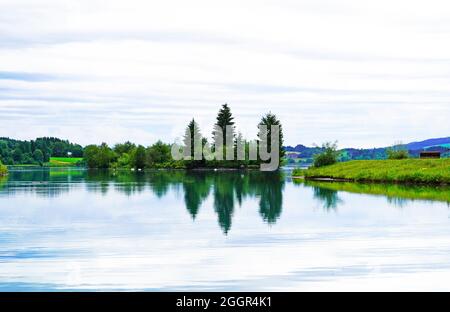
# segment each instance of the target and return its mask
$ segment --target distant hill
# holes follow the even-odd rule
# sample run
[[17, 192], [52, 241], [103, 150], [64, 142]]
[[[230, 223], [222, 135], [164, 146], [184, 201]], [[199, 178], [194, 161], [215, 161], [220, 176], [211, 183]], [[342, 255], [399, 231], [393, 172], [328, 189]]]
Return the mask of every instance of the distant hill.
[[414, 151], [418, 150], [429, 149], [435, 147], [450, 147], [450, 137], [446, 137], [448, 138], [443, 138], [431, 139], [419, 142], [415, 142], [407, 144], [408, 149]]
[[[408, 149], [411, 156], [414, 157], [419, 157], [420, 152], [426, 150], [441, 151], [444, 157], [450, 157], [450, 137], [443, 138], [429, 139], [424, 141], [408, 143], [408, 144], [403, 145]], [[385, 147], [381, 148], [366, 149], [346, 148], [341, 151], [341, 161], [358, 160], [385, 159], [386, 157], [386, 150], [390, 147]], [[312, 163], [314, 155], [322, 152], [321, 148], [317, 147], [308, 147], [300, 144], [294, 147], [290, 146], [285, 147], [286, 152], [289, 163]]]

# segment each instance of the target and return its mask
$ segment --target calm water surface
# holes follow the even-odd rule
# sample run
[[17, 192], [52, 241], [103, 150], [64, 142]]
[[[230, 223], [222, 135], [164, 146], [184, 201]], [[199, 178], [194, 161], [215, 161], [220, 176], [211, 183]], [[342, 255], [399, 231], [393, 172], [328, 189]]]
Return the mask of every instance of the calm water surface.
[[30, 169], [11, 172], [8, 178], [0, 180], [0, 291], [97, 290], [166, 290], [185, 291], [208, 290], [212, 291], [355, 290], [450, 290], [450, 190], [442, 188], [410, 187], [340, 183], [311, 183], [293, 182], [287, 174], [265, 174], [261, 173], [156, 171], [144, 173], [87, 171], [72, 169]]

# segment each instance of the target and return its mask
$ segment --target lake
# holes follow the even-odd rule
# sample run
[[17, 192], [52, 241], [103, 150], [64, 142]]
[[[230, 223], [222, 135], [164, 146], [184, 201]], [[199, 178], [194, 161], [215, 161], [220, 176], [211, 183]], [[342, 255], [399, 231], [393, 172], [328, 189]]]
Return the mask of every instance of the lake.
[[109, 290], [186, 291], [320, 291], [373, 290], [377, 291], [450, 290], [450, 189], [434, 187], [291, 181], [289, 173], [152, 171], [143, 173], [123, 171], [112, 172], [75, 169], [25, 169], [13, 169], [8, 177], [0, 180], [0, 291]]

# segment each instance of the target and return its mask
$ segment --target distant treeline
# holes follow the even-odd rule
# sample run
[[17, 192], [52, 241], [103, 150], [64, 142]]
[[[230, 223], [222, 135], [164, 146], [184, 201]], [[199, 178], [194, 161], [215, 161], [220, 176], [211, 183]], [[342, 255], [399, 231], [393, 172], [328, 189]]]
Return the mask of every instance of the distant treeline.
[[36, 140], [24, 141], [2, 137], [0, 140], [0, 161], [6, 165], [19, 165], [24, 164], [37, 165], [41, 165], [49, 161], [50, 157], [67, 157], [69, 152], [74, 157], [83, 157], [83, 148], [81, 145], [70, 143], [69, 141], [51, 137], [36, 138]]
[[[442, 157], [446, 158], [450, 157], [450, 138], [443, 138], [439, 139], [434, 139], [406, 144], [395, 145], [391, 147], [366, 149], [361, 149], [349, 148], [341, 149], [338, 159], [339, 161], [364, 160], [383, 160], [389, 158], [389, 150], [393, 148], [400, 148], [407, 151], [407, 152], [411, 158], [418, 158], [421, 151], [427, 150], [440, 151]], [[294, 147], [290, 146], [284, 147], [287, 154], [288, 163], [294, 164], [295, 163], [311, 163], [314, 161], [314, 157], [324, 152], [323, 148], [318, 146], [310, 147], [302, 145], [298, 145]]]

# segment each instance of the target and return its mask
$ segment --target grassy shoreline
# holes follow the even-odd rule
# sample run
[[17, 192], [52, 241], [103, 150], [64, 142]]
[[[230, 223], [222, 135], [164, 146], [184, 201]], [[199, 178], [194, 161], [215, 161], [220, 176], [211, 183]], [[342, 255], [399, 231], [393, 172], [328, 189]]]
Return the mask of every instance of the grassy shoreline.
[[440, 201], [450, 203], [450, 188], [447, 186], [413, 185], [396, 184], [382, 183], [384, 184], [376, 183], [332, 182], [310, 181], [294, 181], [294, 183], [303, 183], [308, 186], [323, 188], [334, 191], [341, 191], [358, 194], [364, 194], [387, 197], [390, 200], [394, 200], [399, 201], [407, 199], [410, 200], [421, 200]]
[[41, 167], [72, 167], [79, 166], [82, 164], [83, 158], [77, 157], [50, 157], [50, 158], [49, 162], [46, 162], [42, 164], [41, 165], [37, 163], [35, 164], [19, 164], [9, 165], [8, 167], [12, 168]]
[[8, 174], [8, 170], [6, 166], [4, 166], [0, 161], [0, 177], [5, 176]]
[[377, 182], [398, 183], [444, 185], [450, 185], [450, 159], [407, 159], [403, 160], [366, 160], [345, 162], [339, 163], [329, 166], [304, 170], [295, 169], [292, 175], [298, 177], [303, 176], [306, 180], [325, 179], [360, 182]]
[[45, 166], [54, 167], [65, 167], [76, 166], [80, 164], [83, 160], [83, 158], [69, 157], [51, 157], [49, 162], [45, 164]]

